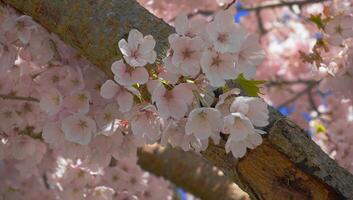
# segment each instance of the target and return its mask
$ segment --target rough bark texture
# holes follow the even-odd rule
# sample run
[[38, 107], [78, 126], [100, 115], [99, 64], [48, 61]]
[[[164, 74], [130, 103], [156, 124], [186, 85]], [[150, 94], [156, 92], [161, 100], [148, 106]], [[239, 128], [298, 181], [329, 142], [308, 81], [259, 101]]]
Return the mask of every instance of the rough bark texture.
[[[224, 140], [218, 145], [211, 145], [202, 155], [209, 161], [220, 168], [225, 174], [243, 189], [254, 199], [321, 199], [353, 199], [353, 178], [351, 174], [339, 166], [332, 160], [308, 137], [302, 129], [289, 120], [278, 115], [276, 111], [271, 108], [272, 122], [266, 129], [269, 133], [266, 137], [264, 143], [256, 149], [251, 151], [243, 159], [236, 161], [231, 155], [224, 153]], [[110, 66], [113, 61], [122, 57], [117, 50], [117, 43], [122, 37], [126, 37], [131, 28], [136, 28], [145, 34], [152, 34], [157, 41], [156, 50], [161, 57], [168, 47], [167, 37], [174, 29], [151, 14], [133, 0], [1, 0], [33, 18], [49, 30], [59, 35], [64, 41], [78, 49], [80, 53], [110, 75]], [[164, 159], [160, 154], [155, 154], [155, 159]], [[222, 196], [215, 199], [224, 199]], [[179, 184], [187, 184], [186, 181]]]
[[157, 145], [147, 146], [138, 152], [139, 157], [138, 164], [144, 169], [148, 171], [152, 171], [155, 175], [164, 177], [169, 180], [173, 180], [174, 184], [181, 186], [189, 192], [193, 194], [197, 194], [198, 197], [204, 200], [220, 199], [225, 200], [248, 200], [249, 198], [247, 194], [240, 189], [237, 185], [233, 183], [216, 167], [207, 162], [205, 159], [193, 152], [185, 152], [180, 149], [164, 148]]

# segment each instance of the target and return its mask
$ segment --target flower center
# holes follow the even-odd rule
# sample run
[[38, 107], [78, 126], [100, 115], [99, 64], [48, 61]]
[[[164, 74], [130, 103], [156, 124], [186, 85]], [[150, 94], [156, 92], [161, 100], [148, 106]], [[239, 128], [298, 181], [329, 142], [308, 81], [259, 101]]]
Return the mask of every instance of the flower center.
[[168, 101], [173, 98], [173, 96], [172, 92], [168, 91], [167, 90], [164, 96], [164, 98]]
[[138, 50], [135, 50], [131, 52], [131, 57], [134, 57], [132, 58], [137, 59], [140, 55]]
[[78, 126], [82, 129], [88, 128], [87, 122], [83, 120], [79, 120]]
[[217, 66], [218, 67], [222, 62], [222, 58], [221, 60], [219, 55], [215, 56], [217, 57], [213, 57], [212, 63], [211, 66]]
[[217, 40], [222, 43], [226, 43], [226, 42], [228, 39], [228, 34], [224, 33], [219, 33]]
[[182, 53], [184, 59], [190, 59], [192, 55], [194, 52], [194, 51], [189, 50], [191, 49], [186, 48]]
[[78, 96], [78, 100], [81, 102], [83, 102], [89, 98], [84, 94], [79, 94]]

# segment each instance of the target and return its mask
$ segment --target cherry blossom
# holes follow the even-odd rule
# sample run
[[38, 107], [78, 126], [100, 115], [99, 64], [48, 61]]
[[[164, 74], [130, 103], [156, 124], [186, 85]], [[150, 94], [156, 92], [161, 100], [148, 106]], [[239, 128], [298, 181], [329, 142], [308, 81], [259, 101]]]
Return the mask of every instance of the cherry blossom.
[[339, 15], [332, 20], [328, 22], [325, 28], [325, 30], [329, 35], [329, 42], [333, 44], [334, 45], [340, 45], [343, 41], [343, 40], [353, 36], [353, 31], [352, 27], [353, 21], [353, 17], [349, 15]]
[[161, 85], [155, 89], [154, 90], [152, 96], [152, 101], [155, 102], [159, 113], [161, 117], [165, 118], [172, 117], [175, 119], [180, 119], [185, 116], [185, 115], [188, 110], [188, 106], [190, 106], [193, 101], [193, 94], [190, 88], [185, 84], [180, 84], [178, 85], [172, 89], [166, 89], [164, 85]]
[[[203, 19], [191, 19], [190, 21], [185, 13], [181, 13], [183, 14], [180, 14], [176, 17], [174, 25], [176, 30], [176, 33], [181, 36], [195, 37], [196, 36], [202, 33], [206, 25], [206, 21]], [[169, 40], [171, 43], [173, 39], [171, 39], [176, 37], [176, 35], [172, 35], [168, 37], [172, 40]]]
[[114, 80], [118, 83], [122, 85], [130, 86], [136, 83], [143, 84], [147, 83], [148, 79], [149, 79], [149, 75], [146, 69], [142, 67], [136, 68], [125, 65], [123, 60], [120, 60], [113, 63], [111, 69], [115, 76], [114, 75]]
[[20, 40], [23, 44], [28, 44], [31, 38], [31, 34], [34, 29], [36, 29], [34, 22], [31, 17], [24, 15], [17, 17], [15, 16], [7, 18], [3, 24], [2, 25], [4, 26], [0, 27], [5, 31], [15, 32]]
[[96, 125], [95, 121], [88, 117], [81, 114], [77, 114], [64, 118], [61, 123], [61, 127], [65, 135], [65, 138], [69, 141], [77, 143], [82, 145], [86, 145], [89, 144], [93, 135], [96, 131]]
[[236, 98], [233, 102], [230, 107], [230, 112], [233, 113], [241, 113], [245, 115], [251, 122], [254, 126], [261, 127], [268, 125], [269, 112], [267, 108], [267, 105], [262, 99], [254, 97], [245, 97], [241, 96]]
[[2, 43], [1, 41], [0, 46], [0, 71], [4, 71], [8, 69], [13, 66], [16, 58], [17, 54], [16, 48], [10, 44]]
[[[117, 84], [113, 81], [112, 80], [108, 80], [102, 85], [101, 90], [101, 95], [103, 98], [110, 99], [116, 96], [117, 101], [119, 106], [119, 111], [122, 112], [128, 112], [132, 107], [134, 102], [133, 100], [133, 96], [128, 89], [124, 88], [124, 87]], [[133, 90], [133, 88], [128, 88], [131, 90]]]
[[120, 50], [124, 56], [125, 61], [130, 65], [136, 67], [140, 67], [144, 66], [148, 63], [153, 64], [156, 58], [156, 52], [153, 50], [155, 46], [155, 41], [151, 35], [149, 35], [144, 37], [138, 30], [134, 29], [132, 29], [129, 33], [128, 42], [124, 39], [120, 40], [119, 42], [119, 46]]
[[174, 39], [172, 43], [171, 42], [171, 47], [173, 51], [172, 59], [172, 63], [176, 68], [180, 69], [180, 73], [187, 76], [191, 76], [193, 77], [197, 75], [199, 73], [200, 69], [200, 61], [202, 53], [201, 51], [202, 49], [202, 40], [198, 37], [193, 38], [185, 37], [179, 37], [175, 39]]
[[207, 79], [210, 81], [210, 85], [214, 86], [215, 87], [220, 87], [225, 85], [225, 80], [230, 80], [235, 78], [236, 76], [235, 59], [234, 55], [233, 55], [229, 53], [219, 53], [215, 51], [205, 51], [202, 56], [201, 60], [201, 64], [202, 70], [206, 75]]
[[80, 113], [84, 114], [88, 113], [89, 109], [90, 96], [89, 92], [85, 91], [78, 91], [73, 93], [64, 100], [65, 102], [65, 106], [69, 108], [70, 110], [74, 110]]
[[62, 95], [61, 94], [56, 88], [52, 88], [44, 93], [45, 94], [41, 97], [40, 104], [40, 108], [46, 112], [50, 115], [54, 115], [58, 113], [60, 111], [63, 99]]
[[142, 106], [137, 106], [134, 108], [135, 110], [130, 118], [131, 122], [131, 129], [133, 134], [136, 135], [144, 137], [150, 142], [152, 143], [157, 141], [160, 137], [161, 133], [161, 120], [159, 116], [157, 115], [157, 111], [155, 107], [151, 105], [140, 105]]
[[185, 126], [185, 133], [188, 135], [194, 134], [194, 136], [201, 140], [209, 138], [211, 135], [220, 133], [223, 125], [221, 114], [219, 111], [213, 108], [197, 108], [193, 110], [192, 110], [189, 116]]
[[231, 20], [233, 18], [231, 12], [221, 11], [216, 14], [214, 21], [207, 25], [206, 29], [208, 34], [209, 40], [214, 44], [215, 50], [221, 53], [227, 53], [225, 52], [235, 53], [239, 51], [241, 46], [245, 39], [245, 30], [239, 25], [234, 24]]
[[246, 40], [243, 42], [237, 55], [238, 55], [236, 66], [237, 75], [241, 74], [242, 73], [246, 79], [253, 79], [256, 73], [256, 67], [260, 64], [261, 64], [265, 57], [265, 54], [258, 42], [258, 37], [253, 34], [249, 34], [251, 35], [247, 35]]
[[254, 149], [254, 148], [262, 143], [262, 138], [259, 134], [253, 133], [255, 134], [251, 134], [247, 135], [245, 139], [240, 141], [232, 140], [228, 139], [225, 146], [226, 152], [228, 153], [231, 151], [234, 157], [236, 158], [240, 158], [244, 156], [247, 148]]

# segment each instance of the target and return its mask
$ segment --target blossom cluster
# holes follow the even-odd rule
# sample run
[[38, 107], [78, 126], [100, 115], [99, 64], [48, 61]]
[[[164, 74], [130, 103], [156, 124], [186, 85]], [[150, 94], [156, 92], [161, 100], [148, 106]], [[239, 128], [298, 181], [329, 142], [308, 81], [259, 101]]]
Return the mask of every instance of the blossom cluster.
[[[101, 86], [101, 95], [107, 99], [116, 99], [120, 111], [130, 125], [132, 134], [144, 138], [147, 142], [152, 143], [159, 141], [163, 144], [169, 143], [175, 146], [179, 146], [186, 150], [192, 149], [199, 151], [206, 149], [210, 138], [217, 144], [220, 139], [220, 133], [230, 134], [226, 144], [226, 151], [231, 152], [237, 158], [244, 156], [247, 148], [253, 148], [261, 144], [263, 131], [257, 128], [268, 125], [268, 112], [267, 105], [261, 98], [240, 96], [240, 89], [228, 87], [240, 74], [249, 79], [255, 77], [256, 67], [264, 59], [264, 54], [258, 43], [255, 35], [247, 35], [243, 27], [233, 22], [231, 11], [219, 11], [213, 21], [209, 23], [203, 20], [189, 20], [185, 14], [179, 15], [175, 21], [176, 33], [169, 36], [170, 49], [167, 56], [163, 60], [163, 65], [159, 65], [157, 69], [151, 67], [157, 57], [154, 50], [155, 42], [151, 35], [144, 36], [136, 29], [130, 30], [127, 41], [123, 38], [119, 43], [119, 48], [124, 57], [112, 64], [111, 69], [114, 75], [114, 80], [108, 80]], [[215, 96], [216, 89], [230, 88], [223, 94]]]
[[[97, 67], [91, 64], [55, 35], [49, 33], [29, 17], [24, 15], [20, 15], [12, 9], [7, 7], [1, 7], [0, 18], [0, 186], [0, 197], [7, 199], [102, 199], [106, 200], [113, 199], [167, 199], [171, 197], [170, 183], [158, 178], [141, 170], [136, 163], [136, 149], [146, 143], [142, 139], [128, 133], [128, 127], [125, 121], [119, 120], [120, 112], [115, 103], [106, 100], [100, 96], [100, 87], [107, 78]], [[112, 185], [109, 179], [115, 170], [120, 173], [118, 184]], [[65, 168], [60, 168], [62, 162], [67, 163]]]
[[[240, 95], [240, 90], [232, 86], [232, 82], [240, 74], [247, 78], [253, 78], [257, 66], [265, 57], [254, 35], [247, 35], [241, 26], [233, 23], [230, 11], [219, 12], [213, 22], [207, 23], [201, 20], [189, 21], [185, 15], [178, 16], [176, 24], [176, 33], [169, 37], [171, 47], [163, 65], [155, 65], [156, 55], [154, 48], [156, 43], [152, 36], [145, 36], [137, 30], [131, 30], [127, 39], [122, 39], [118, 45], [123, 57], [112, 64], [111, 69], [114, 75], [114, 80], [107, 80], [106, 75], [63, 42], [56, 35], [49, 33], [27, 16], [20, 16], [13, 9], [3, 7], [0, 16], [0, 171], [4, 180], [1, 184], [1, 194], [16, 199], [34, 199], [39, 195], [62, 199], [123, 199], [127, 196], [133, 199], [166, 199], [170, 194], [169, 184], [136, 168], [136, 150], [146, 144], [158, 143], [181, 147], [185, 150], [201, 151], [206, 149], [210, 138], [216, 143], [220, 141], [220, 134], [229, 134], [225, 150], [238, 158], [245, 155], [247, 148], [253, 149], [262, 142], [260, 127], [268, 125], [268, 112], [266, 103], [258, 97], [245, 97]], [[119, 174], [118, 184], [110, 184], [109, 180], [117, 170]], [[131, 170], [121, 165], [126, 161], [130, 166]], [[30, 184], [30, 180], [36, 181], [40, 184]], [[66, 163], [65, 167], [60, 167], [62, 163]], [[83, 178], [74, 179], [75, 175]]]

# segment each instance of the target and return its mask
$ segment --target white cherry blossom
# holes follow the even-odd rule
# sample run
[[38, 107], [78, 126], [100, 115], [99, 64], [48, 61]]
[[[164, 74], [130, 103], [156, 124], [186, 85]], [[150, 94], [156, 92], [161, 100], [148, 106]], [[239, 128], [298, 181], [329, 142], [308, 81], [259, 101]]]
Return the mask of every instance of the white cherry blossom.
[[262, 139], [261, 135], [257, 134], [258, 133], [254, 133], [246, 136], [246, 138], [242, 140], [234, 140], [228, 139], [225, 145], [226, 154], [227, 153], [229, 153], [231, 151], [234, 157], [236, 158], [240, 158], [244, 156], [246, 152], [247, 148], [253, 149], [262, 143]]
[[222, 117], [221, 119], [221, 114], [217, 109], [204, 107], [202, 108], [197, 108], [191, 111], [191, 113], [189, 114], [187, 122], [185, 126], [185, 131], [187, 135], [195, 134], [194, 135], [195, 137], [201, 140], [208, 139], [211, 135], [220, 133], [223, 126]]
[[230, 107], [237, 95], [238, 96], [240, 93], [240, 89], [236, 88], [233, 89], [225, 93], [220, 95], [217, 103], [214, 107], [222, 113], [222, 116], [226, 116], [230, 114]]
[[265, 53], [261, 47], [259, 43], [259, 40], [257, 36], [253, 34], [251, 34], [247, 36], [245, 41], [243, 42], [237, 55], [238, 59], [236, 65], [236, 72], [237, 76], [242, 73], [246, 79], [253, 79], [256, 73], [256, 67], [263, 61], [265, 57]]
[[235, 99], [231, 105], [230, 110], [231, 113], [241, 113], [245, 115], [251, 121], [254, 126], [260, 127], [264, 127], [268, 125], [269, 113], [269, 109], [268, 111], [267, 105], [261, 98], [253, 97], [245, 97], [241, 96], [236, 98]]
[[81, 114], [75, 114], [70, 116], [63, 119], [61, 123], [61, 127], [65, 135], [66, 140], [83, 145], [88, 145], [90, 142], [92, 137], [96, 131], [96, 124], [94, 120], [89, 117], [86, 116]]
[[255, 129], [252, 124], [250, 120], [247, 117], [240, 113], [231, 113], [231, 114], [225, 117], [224, 118], [224, 125], [223, 130], [222, 132], [226, 134], [230, 134], [229, 140], [239, 141], [244, 140], [248, 135], [253, 134], [255, 133]]
[[149, 63], [151, 64], [155, 62], [156, 56], [156, 52], [152, 49], [154, 49], [156, 43], [152, 36], [148, 35], [144, 37], [138, 30], [134, 29], [133, 29], [129, 32], [128, 41], [124, 39], [120, 40], [118, 45], [119, 45], [120, 50], [124, 56], [125, 61], [130, 65], [136, 67], [140, 67], [144, 66]]

